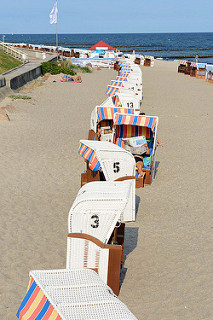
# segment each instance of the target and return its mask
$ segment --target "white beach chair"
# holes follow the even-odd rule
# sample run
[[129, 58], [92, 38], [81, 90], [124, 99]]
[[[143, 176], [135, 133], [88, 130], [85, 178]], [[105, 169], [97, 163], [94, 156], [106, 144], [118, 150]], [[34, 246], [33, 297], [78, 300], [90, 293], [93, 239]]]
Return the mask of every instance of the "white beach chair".
[[135, 171], [135, 162], [134, 158], [131, 153], [116, 145], [109, 142], [103, 141], [80, 140], [79, 153], [84, 159], [88, 160], [89, 164], [89, 169], [97, 172], [101, 168], [106, 181], [113, 181], [124, 177], [130, 177], [128, 176], [134, 177]]
[[143, 96], [141, 95], [143, 94], [142, 91], [134, 91], [133, 89], [121, 87], [112, 86], [108, 85], [106, 93], [109, 96], [113, 96], [118, 93], [121, 93], [125, 95], [129, 93], [130, 92], [132, 92], [138, 100], [138, 101], [142, 101]]
[[[119, 95], [111, 98], [107, 99], [105, 107], [103, 103], [101, 106], [96, 106], [93, 110], [91, 114], [90, 125], [90, 130], [92, 130], [94, 134], [97, 130], [97, 125], [100, 124], [102, 128], [108, 127], [113, 128], [113, 124], [114, 114], [117, 112], [125, 114], [133, 114], [135, 110], [132, 108], [126, 108], [121, 106], [120, 103]], [[102, 140], [112, 142], [113, 140], [113, 134], [111, 133], [107, 133], [108, 131], [102, 133]], [[89, 137], [88, 140], [90, 140]]]
[[157, 135], [158, 121], [158, 117], [154, 116], [136, 115], [126, 115], [115, 113], [113, 122], [114, 126], [113, 135], [114, 133], [113, 141], [114, 143], [124, 149], [124, 139], [132, 137], [140, 136], [144, 136], [146, 138], [150, 152], [150, 156], [143, 170], [146, 173], [145, 178], [145, 184], [151, 184], [155, 174], [155, 167], [157, 144]]
[[88, 183], [80, 189], [76, 198], [70, 210], [68, 220], [67, 257], [67, 268], [89, 268], [95, 270], [104, 282], [109, 285], [116, 294], [119, 292], [120, 268], [123, 261], [124, 235], [125, 224], [121, 222], [135, 221], [135, 186], [132, 180], [121, 182], [103, 181]]
[[120, 91], [115, 93], [113, 96], [109, 96], [101, 105], [103, 107], [114, 107], [115, 105], [114, 101], [117, 101], [117, 106], [121, 106], [120, 107], [133, 109], [135, 113], [140, 112], [140, 108], [142, 104], [142, 102], [137, 94], [136, 96], [134, 92], [129, 90], [128, 92], [126, 89], [125, 93], [123, 92], [121, 93]]
[[99, 277], [94, 271], [82, 269], [72, 270], [65, 270], [46, 270], [30, 271], [30, 280], [26, 294], [21, 304], [17, 313], [18, 319], [23, 320], [28, 319], [51, 320], [93, 320], [97, 319], [104, 320], [112, 319], [117, 320], [137, 320], [134, 316], [122, 302], [114, 295], [112, 291]]
[[[117, 221], [126, 222], [135, 221], [135, 190], [134, 185], [130, 179], [125, 181], [97, 181], [86, 184], [80, 189], [74, 202], [70, 210], [68, 220], [68, 232], [71, 233], [82, 232], [95, 237], [104, 243], [108, 243]], [[96, 219], [96, 223], [92, 222]], [[91, 218], [95, 215], [95, 218]]]

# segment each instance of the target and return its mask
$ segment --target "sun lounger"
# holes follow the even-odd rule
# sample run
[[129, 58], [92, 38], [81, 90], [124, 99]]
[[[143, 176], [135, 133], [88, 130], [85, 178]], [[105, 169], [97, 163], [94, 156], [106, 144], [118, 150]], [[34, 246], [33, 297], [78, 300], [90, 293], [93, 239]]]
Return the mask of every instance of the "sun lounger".
[[39, 270], [30, 272], [30, 280], [26, 294], [17, 313], [18, 319], [23, 320], [92, 320], [96, 319], [105, 320], [111, 319], [116, 320], [136, 320], [135, 316], [127, 308], [113, 293], [111, 289], [105, 284], [93, 270], [80, 269], [74, 270], [63, 269], [59, 270]]

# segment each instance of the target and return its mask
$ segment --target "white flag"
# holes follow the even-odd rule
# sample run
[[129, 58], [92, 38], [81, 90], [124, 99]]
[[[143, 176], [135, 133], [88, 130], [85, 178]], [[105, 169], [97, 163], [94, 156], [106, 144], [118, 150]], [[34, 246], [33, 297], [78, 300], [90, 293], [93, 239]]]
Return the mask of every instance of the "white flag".
[[50, 24], [57, 23], [57, 15], [58, 11], [57, 6], [57, 0], [56, 0], [53, 8], [49, 16], [50, 18]]

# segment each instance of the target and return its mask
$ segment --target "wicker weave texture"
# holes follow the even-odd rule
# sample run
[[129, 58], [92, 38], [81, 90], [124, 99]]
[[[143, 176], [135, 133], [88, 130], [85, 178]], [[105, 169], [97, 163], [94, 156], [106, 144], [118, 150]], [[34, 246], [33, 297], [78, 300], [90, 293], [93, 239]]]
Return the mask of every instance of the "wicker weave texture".
[[67, 237], [67, 257], [66, 268], [68, 269], [79, 268], [83, 268], [98, 269], [98, 273], [101, 279], [107, 284], [108, 269], [109, 255], [109, 250], [107, 249], [101, 248], [94, 243], [88, 240], [79, 238], [73, 238]]
[[99, 319], [103, 320], [108, 319], [121, 320], [136, 320], [134, 316], [122, 302], [116, 297], [108, 286], [104, 284], [95, 272], [91, 270], [80, 269], [76, 270], [53, 270], [31, 271], [30, 274], [43, 292], [49, 301], [61, 317], [64, 320], [92, 320]]
[[95, 237], [103, 242], [107, 243], [118, 220], [125, 221], [135, 221], [135, 189], [133, 180], [127, 180], [129, 181], [115, 182], [111, 181], [99, 182], [92, 182], [84, 186], [80, 189], [76, 198], [70, 210], [68, 220], [68, 233], [76, 233], [81, 232]]

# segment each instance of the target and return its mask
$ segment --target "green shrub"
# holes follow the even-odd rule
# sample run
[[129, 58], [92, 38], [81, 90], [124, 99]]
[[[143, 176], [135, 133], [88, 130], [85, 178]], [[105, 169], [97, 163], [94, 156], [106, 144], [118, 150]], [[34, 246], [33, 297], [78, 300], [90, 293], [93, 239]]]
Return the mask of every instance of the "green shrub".
[[46, 62], [42, 63], [42, 74], [50, 73], [50, 74], [54, 75], [62, 73], [69, 75], [75, 75], [78, 73], [76, 72], [90, 73], [92, 72], [90, 68], [86, 67], [82, 67], [74, 65], [69, 61], [67, 60], [63, 61], [55, 62]]
[[23, 95], [12, 95], [8, 97], [14, 100], [20, 99], [27, 100], [31, 99], [31, 97]]

